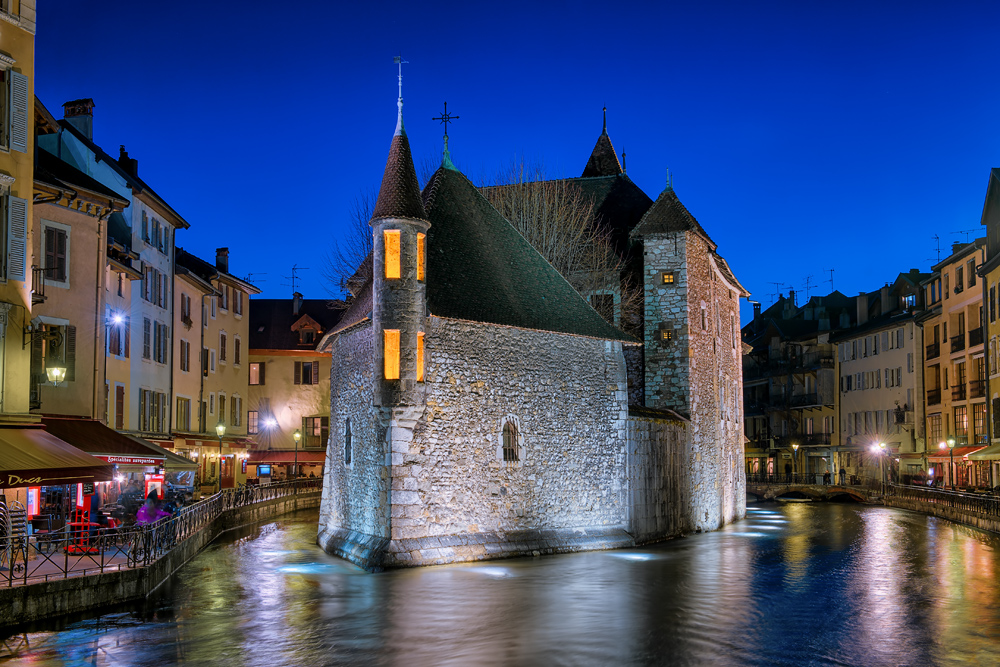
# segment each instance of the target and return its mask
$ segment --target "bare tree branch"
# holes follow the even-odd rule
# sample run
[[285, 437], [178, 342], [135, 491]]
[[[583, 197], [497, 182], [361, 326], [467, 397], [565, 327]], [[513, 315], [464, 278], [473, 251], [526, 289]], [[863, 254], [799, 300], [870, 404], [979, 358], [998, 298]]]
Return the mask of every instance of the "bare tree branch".
[[356, 196], [351, 208], [349, 220], [344, 233], [339, 240], [335, 238], [324, 259], [323, 277], [326, 283], [327, 291], [333, 296], [344, 296], [353, 297], [371, 276], [371, 258], [373, 243], [372, 233], [369, 223], [375, 207], [377, 192], [374, 188]]

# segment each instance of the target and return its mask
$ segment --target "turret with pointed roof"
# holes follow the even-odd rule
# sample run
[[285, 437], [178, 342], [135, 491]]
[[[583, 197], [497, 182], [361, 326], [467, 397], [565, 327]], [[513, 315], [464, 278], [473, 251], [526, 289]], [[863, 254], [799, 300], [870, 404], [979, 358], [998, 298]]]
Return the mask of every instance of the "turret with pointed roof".
[[604, 108], [604, 119], [603, 128], [582, 175], [584, 177], [616, 176], [623, 173], [621, 165], [607, 133], [606, 108]]
[[372, 317], [374, 330], [375, 365], [374, 384], [376, 404], [384, 407], [417, 406], [423, 402], [422, 369], [422, 349], [426, 294], [424, 276], [425, 239], [430, 224], [426, 218], [411, 153], [402, 118], [402, 96], [400, 92], [397, 123], [372, 219], [373, 245]]

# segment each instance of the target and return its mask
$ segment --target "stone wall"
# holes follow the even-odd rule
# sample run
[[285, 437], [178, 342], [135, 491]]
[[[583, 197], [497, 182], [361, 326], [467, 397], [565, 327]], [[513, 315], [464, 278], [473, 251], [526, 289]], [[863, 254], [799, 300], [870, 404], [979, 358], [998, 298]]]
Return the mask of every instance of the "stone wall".
[[645, 417], [630, 414], [628, 426], [629, 532], [637, 543], [645, 543], [692, 531], [688, 492], [689, 486], [686, 476], [688, 453], [687, 449], [688, 431], [687, 424], [681, 420]]
[[[423, 555], [403, 550], [401, 540], [461, 535], [475, 542], [477, 534], [586, 528], [624, 528], [626, 519], [624, 478], [627, 401], [625, 367], [621, 344], [576, 336], [430, 317], [426, 323], [426, 412], [415, 426], [411, 442], [396, 441], [392, 454], [392, 558], [395, 565], [423, 564]], [[502, 429], [509, 420], [519, 431], [519, 462], [503, 462]], [[446, 553], [438, 553], [433, 562], [459, 559]]]
[[[390, 463], [386, 439], [388, 428], [379, 409], [373, 406], [374, 345], [372, 323], [366, 321], [336, 336], [332, 343], [330, 444], [327, 452], [318, 541], [327, 551], [346, 558], [354, 547], [370, 550], [389, 537], [389, 491]], [[346, 462], [348, 418], [350, 430], [350, 464]]]

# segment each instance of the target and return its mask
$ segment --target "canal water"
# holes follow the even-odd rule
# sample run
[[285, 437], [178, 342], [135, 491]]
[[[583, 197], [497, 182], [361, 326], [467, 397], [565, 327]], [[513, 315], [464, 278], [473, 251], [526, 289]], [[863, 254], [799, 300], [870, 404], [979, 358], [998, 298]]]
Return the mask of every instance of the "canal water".
[[1000, 537], [933, 518], [898, 510], [847, 504], [802, 503], [750, 505], [747, 519], [717, 532], [690, 536], [646, 548], [477, 563], [370, 575], [315, 547], [316, 512], [296, 514], [216, 544], [185, 566], [161, 595], [141, 606], [7, 636], [0, 643], [0, 665], [209, 665], [214, 666], [419, 665], [1000, 665]]

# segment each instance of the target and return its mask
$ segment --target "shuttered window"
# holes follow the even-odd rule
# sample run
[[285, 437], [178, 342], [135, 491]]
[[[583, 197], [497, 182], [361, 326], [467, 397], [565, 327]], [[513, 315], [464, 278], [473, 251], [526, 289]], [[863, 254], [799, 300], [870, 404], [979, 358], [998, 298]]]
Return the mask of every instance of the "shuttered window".
[[66, 367], [65, 381], [70, 382], [75, 381], [76, 340], [76, 327], [71, 325], [65, 327], [65, 341], [64, 360]]
[[45, 255], [45, 276], [55, 282], [65, 282], [67, 278], [67, 235], [64, 230], [51, 227], [46, 227], [44, 231]]
[[383, 232], [384, 238], [385, 260], [385, 275], [386, 279], [399, 279], [401, 275], [400, 236], [400, 230], [386, 230]]
[[10, 70], [11, 81], [10, 90], [10, 116], [9, 120], [10, 144], [11, 149], [20, 152], [26, 153], [28, 149], [28, 136], [29, 128], [28, 119], [29, 97], [29, 84], [27, 76]]
[[422, 282], [425, 278], [425, 241], [426, 235], [422, 233], [418, 233], [417, 238], [417, 280]]
[[420, 382], [424, 381], [424, 333], [419, 331], [417, 338], [416, 363], [416, 379]]
[[125, 389], [123, 385], [115, 385], [115, 428], [120, 430], [125, 428], [124, 413], [124, 401]]
[[384, 371], [385, 379], [399, 379], [400, 375], [400, 330], [384, 330]]
[[7, 279], [24, 282], [26, 278], [27, 212], [27, 201], [10, 195], [7, 199], [7, 218], [6, 222], [8, 243], [7, 254]]

